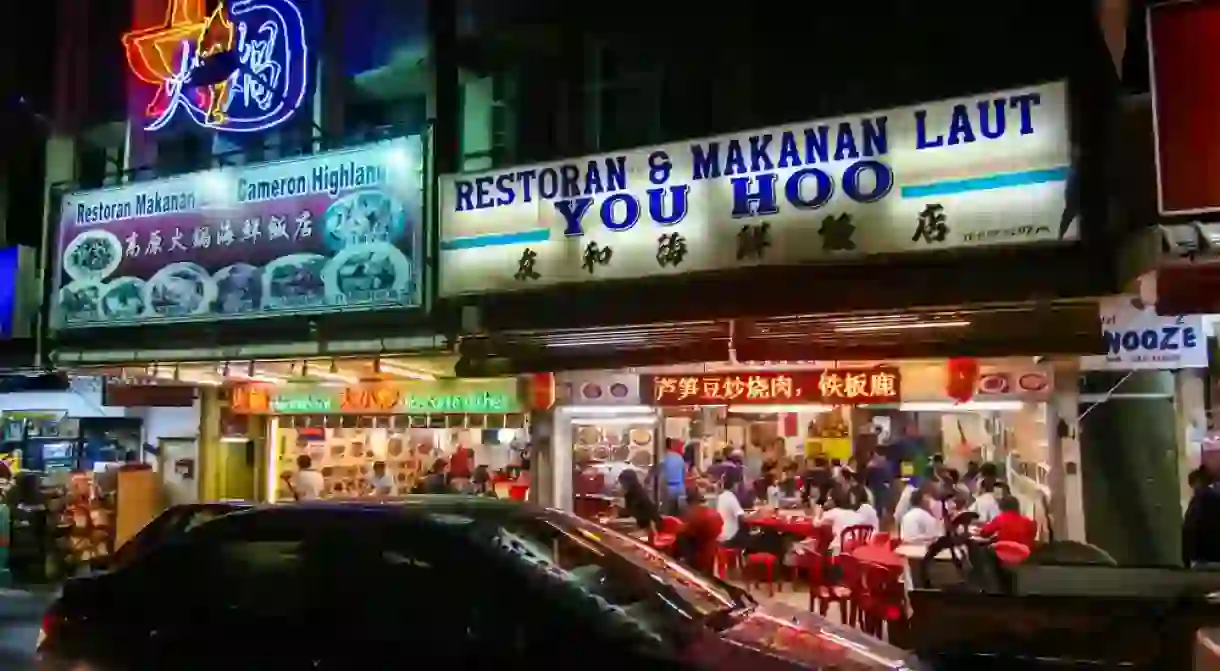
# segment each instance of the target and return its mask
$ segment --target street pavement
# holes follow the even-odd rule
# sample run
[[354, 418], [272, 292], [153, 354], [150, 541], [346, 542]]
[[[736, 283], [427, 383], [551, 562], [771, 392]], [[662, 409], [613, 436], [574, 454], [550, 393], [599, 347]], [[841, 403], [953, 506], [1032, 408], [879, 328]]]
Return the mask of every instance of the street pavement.
[[54, 596], [53, 592], [46, 590], [30, 591], [11, 589], [0, 589], [0, 669], [7, 671], [30, 671], [34, 669], [34, 650], [43, 612]]

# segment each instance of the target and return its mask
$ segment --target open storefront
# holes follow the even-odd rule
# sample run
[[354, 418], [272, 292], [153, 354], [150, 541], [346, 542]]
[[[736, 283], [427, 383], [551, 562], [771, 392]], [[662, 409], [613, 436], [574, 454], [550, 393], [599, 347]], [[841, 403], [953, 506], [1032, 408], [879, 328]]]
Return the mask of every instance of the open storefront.
[[570, 468], [556, 468], [558, 479], [571, 472], [571, 481], [556, 483], [562, 505], [589, 511], [600, 509], [587, 500], [611, 497], [620, 472], [631, 468], [647, 479], [668, 444], [683, 444], [688, 462], [703, 470], [719, 454], [740, 451], [749, 470], [769, 461], [792, 463], [802, 467], [819, 457], [832, 461], [865, 463], [878, 452], [908, 476], [920, 472], [934, 455], [941, 455], [946, 465], [965, 473], [970, 462], [992, 462], [1021, 482], [1017, 494], [1030, 513], [1044, 505], [1036, 487], [1025, 486], [1028, 474], [1040, 475], [1040, 484], [1046, 485], [1049, 467], [1047, 405], [1053, 390], [1052, 370], [1025, 357], [977, 361], [818, 362], [756, 366], [712, 364], [658, 368], [638, 374], [614, 373], [562, 375], [553, 444], [557, 462], [570, 458]]
[[322, 474], [328, 496], [345, 497], [370, 494], [373, 464], [383, 461], [395, 484], [393, 495], [407, 494], [438, 458], [452, 461], [461, 450], [470, 468], [485, 466], [492, 472], [505, 474], [521, 467], [527, 439], [526, 395], [516, 378], [426, 380], [422, 381], [374, 381], [351, 384], [255, 383], [234, 387], [230, 407], [235, 416], [251, 416], [262, 426], [263, 446], [260, 464], [265, 499], [272, 502], [292, 497], [283, 477], [296, 470], [298, 456], [307, 455]]

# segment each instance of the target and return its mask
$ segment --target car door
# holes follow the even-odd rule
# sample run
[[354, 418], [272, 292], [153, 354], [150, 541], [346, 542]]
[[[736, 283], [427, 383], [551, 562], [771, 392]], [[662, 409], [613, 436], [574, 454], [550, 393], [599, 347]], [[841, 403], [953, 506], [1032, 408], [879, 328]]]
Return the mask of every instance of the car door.
[[325, 626], [310, 596], [310, 587], [325, 578], [311, 558], [317, 537], [307, 517], [294, 511], [270, 510], [222, 518], [186, 534], [180, 542], [173, 542], [151, 554], [143, 592], [148, 598], [141, 621], [146, 645], [140, 654], [146, 663], [165, 666], [184, 660], [206, 660], [222, 666], [237, 662], [248, 664], [253, 658], [274, 661], [277, 668], [313, 668], [315, 653], [303, 632], [311, 626]]

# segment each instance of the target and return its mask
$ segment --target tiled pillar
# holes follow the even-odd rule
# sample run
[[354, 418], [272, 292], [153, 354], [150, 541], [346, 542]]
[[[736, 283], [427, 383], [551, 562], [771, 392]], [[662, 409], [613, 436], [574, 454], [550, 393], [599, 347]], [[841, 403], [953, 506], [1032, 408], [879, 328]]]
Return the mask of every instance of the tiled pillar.
[[[552, 410], [537, 410], [530, 413], [530, 477], [529, 502], [542, 506], [565, 508], [564, 501], [570, 501], [570, 495], [565, 498], [561, 494], [565, 486], [560, 477], [566, 470], [556, 465], [556, 454], [564, 452], [558, 444], [559, 440], [558, 413]], [[566, 487], [569, 494], [571, 487], [570, 448], [566, 459], [568, 475]]]
[[1202, 441], [1207, 432], [1207, 412], [1205, 387], [1208, 383], [1208, 369], [1184, 369], [1175, 374], [1175, 410], [1178, 442], [1177, 447], [1179, 488], [1183, 515], [1191, 497], [1191, 492], [1187, 481], [1190, 471], [1198, 467], [1200, 463]]
[[1053, 393], [1047, 405], [1047, 430], [1049, 474], [1048, 478], [1051, 491], [1050, 515], [1056, 539], [1085, 542], [1086, 536], [1079, 430], [1079, 374], [1075, 362], [1064, 363], [1055, 366]]
[[220, 426], [220, 406], [218, 388], [207, 386], [200, 389], [200, 423], [198, 452], [196, 474], [198, 485], [198, 497], [200, 501], [215, 501], [222, 490], [220, 479], [223, 469], [222, 456], [219, 450]]

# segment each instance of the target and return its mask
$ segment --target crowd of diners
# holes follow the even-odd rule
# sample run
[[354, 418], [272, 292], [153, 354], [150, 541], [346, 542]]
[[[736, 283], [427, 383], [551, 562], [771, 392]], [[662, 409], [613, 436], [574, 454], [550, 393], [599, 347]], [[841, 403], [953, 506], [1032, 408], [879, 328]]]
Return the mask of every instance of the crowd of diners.
[[632, 518], [641, 531], [654, 535], [659, 531], [663, 516], [676, 517], [683, 522], [672, 546], [675, 554], [696, 568], [711, 573], [719, 546], [774, 554], [794, 563], [803, 546], [777, 534], [752, 532], [750, 517], [759, 512], [804, 516], [817, 524], [831, 527], [831, 553], [838, 552], [842, 530], [863, 524], [895, 535], [905, 544], [928, 545], [943, 536], [945, 520], [966, 509], [977, 514], [976, 533], [999, 540], [1015, 542], [1032, 549], [1037, 537], [1037, 523], [1022, 513], [1020, 504], [1001, 479], [996, 464], [971, 462], [964, 474], [946, 466], [942, 455], [934, 455], [919, 476], [899, 477], [889, 460], [876, 453], [864, 464], [814, 457], [804, 467], [795, 460], [782, 459], [765, 461], [757, 475], [751, 477], [740, 451], [729, 449], [715, 455], [711, 464], [702, 470], [684, 457], [682, 444], [671, 444], [655, 472], [662, 501], [654, 501], [649, 487], [635, 470], [624, 470], [617, 479], [622, 497], [619, 516]]

